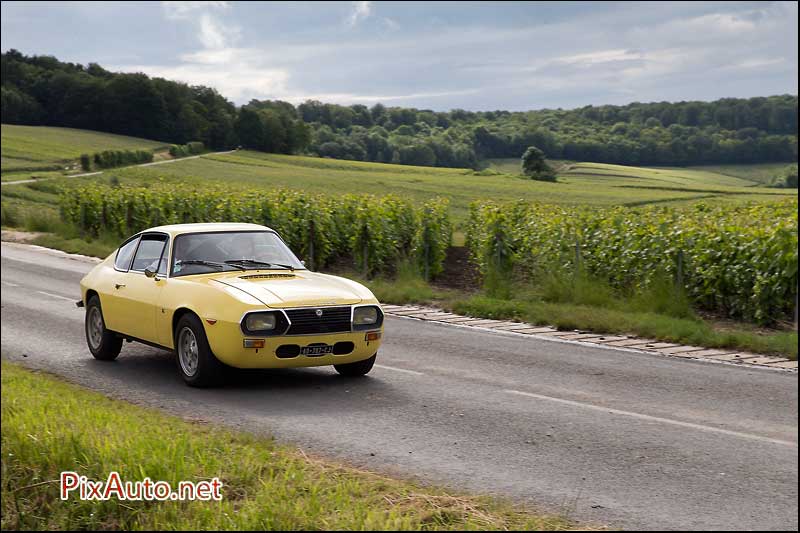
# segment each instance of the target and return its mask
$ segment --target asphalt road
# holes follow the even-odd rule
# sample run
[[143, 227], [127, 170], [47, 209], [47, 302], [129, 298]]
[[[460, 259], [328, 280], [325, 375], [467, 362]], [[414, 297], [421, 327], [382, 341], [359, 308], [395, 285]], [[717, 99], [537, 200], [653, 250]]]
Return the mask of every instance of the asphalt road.
[[296, 444], [307, 450], [367, 468], [477, 492], [495, 494], [566, 513], [579, 520], [618, 527], [650, 529], [798, 529], [798, 375], [775, 371], [708, 364], [596, 347], [582, 346], [389, 317], [378, 365], [366, 379], [347, 380], [328, 368], [238, 373], [223, 389], [194, 390], [182, 385], [168, 353], [129, 343], [116, 363], [95, 362], [84, 345], [83, 311], [72, 304], [79, 296], [78, 281], [91, 264], [2, 243], [2, 357], [53, 372], [88, 387], [185, 416], [221, 422]]

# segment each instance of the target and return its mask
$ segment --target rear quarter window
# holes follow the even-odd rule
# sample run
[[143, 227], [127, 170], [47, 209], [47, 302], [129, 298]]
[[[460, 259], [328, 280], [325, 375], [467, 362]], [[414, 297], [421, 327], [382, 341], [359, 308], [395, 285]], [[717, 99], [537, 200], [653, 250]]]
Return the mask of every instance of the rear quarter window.
[[118, 249], [115, 260], [114, 265], [116, 269], [126, 271], [129, 269], [133, 255], [137, 245], [139, 238], [137, 237], [124, 244]]

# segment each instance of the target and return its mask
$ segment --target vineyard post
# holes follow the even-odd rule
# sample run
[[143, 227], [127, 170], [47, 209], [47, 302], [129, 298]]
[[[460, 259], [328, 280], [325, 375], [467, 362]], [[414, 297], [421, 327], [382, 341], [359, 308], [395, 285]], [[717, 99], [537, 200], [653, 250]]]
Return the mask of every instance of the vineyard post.
[[684, 255], [682, 250], [678, 250], [676, 257], [676, 265], [675, 286], [676, 294], [680, 294], [684, 286], [683, 277], [684, 259]]
[[576, 279], [580, 275], [582, 259], [581, 252], [580, 243], [578, 239], [576, 239], [575, 244], [575, 264], [574, 275]]
[[361, 229], [362, 244], [363, 264], [363, 274], [366, 278], [369, 272], [369, 265], [368, 258], [369, 248], [368, 229], [365, 221]]
[[368, 242], [365, 238], [363, 245], [363, 270], [364, 276], [368, 276]]
[[314, 221], [313, 219], [310, 220], [309, 229], [309, 270], [314, 270], [315, 261], [314, 252], [315, 226]]
[[426, 227], [424, 246], [424, 279], [429, 282], [430, 276], [430, 271], [429, 267], [430, 263], [429, 258], [429, 253], [430, 247], [429, 240], [427, 237], [427, 229]]
[[795, 298], [794, 317], [794, 330], [797, 331], [798, 329], [798, 294], [800, 291], [800, 283], [799, 285], [797, 281], [796, 284]]

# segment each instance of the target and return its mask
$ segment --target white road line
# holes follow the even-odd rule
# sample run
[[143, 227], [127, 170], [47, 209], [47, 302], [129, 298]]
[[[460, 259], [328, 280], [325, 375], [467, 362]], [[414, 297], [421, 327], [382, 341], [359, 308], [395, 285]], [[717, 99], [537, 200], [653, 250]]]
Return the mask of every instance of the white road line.
[[37, 290], [38, 293], [55, 298], [72, 302], [77, 301], [77, 298], [69, 298], [62, 296], [43, 291], [39, 291]]
[[18, 287], [19, 285], [14, 283], [8, 282], [4, 280], [3, 280], [0, 282], [4, 285], [6, 285], [12, 287]]
[[515, 390], [505, 390], [502, 392], [549, 401], [571, 406], [578, 407], [635, 418], [642, 420], [667, 424], [699, 430], [755, 440], [792, 447], [798, 447], [798, 443], [794, 442], [771, 438], [753, 434], [745, 433], [687, 422], [653, 416], [610, 408], [592, 404], [558, 398]]
[[411, 370], [404, 369], [383, 365], [375, 364], [374, 367], [390, 370], [406, 373], [414, 375], [424, 375], [424, 373]]

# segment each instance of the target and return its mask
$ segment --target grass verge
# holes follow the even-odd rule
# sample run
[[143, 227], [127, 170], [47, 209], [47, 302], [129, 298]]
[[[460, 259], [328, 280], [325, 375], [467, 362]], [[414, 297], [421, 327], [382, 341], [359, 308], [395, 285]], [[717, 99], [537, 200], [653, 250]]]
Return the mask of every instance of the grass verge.
[[[571, 526], [563, 519], [532, 514], [484, 497], [468, 497], [389, 478], [306, 456], [301, 452], [261, 438], [204, 425], [193, 424], [155, 411], [115, 400], [5, 362], [2, 367], [2, 529], [76, 530], [91, 529], [190, 529], [305, 530], [328, 529], [404, 530], [521, 529], [559, 530]], [[111, 470], [118, 471], [125, 482], [151, 478], [177, 485], [180, 480], [196, 481], [217, 476], [223, 481], [222, 502], [146, 502], [109, 500], [104, 502], [60, 501], [57, 478], [63, 470], [72, 470], [93, 480], [105, 480]]]
[[675, 343], [712, 348], [724, 348], [758, 353], [778, 355], [797, 360], [798, 337], [796, 332], [764, 332], [742, 325], [737, 328], [719, 328], [703, 319], [679, 318], [653, 312], [630, 311], [604, 308], [591, 305], [491, 298], [482, 294], [451, 301], [444, 306], [456, 313], [486, 318], [517, 320], [539, 325], [550, 325], [562, 330], [575, 329], [610, 334], [628, 334]]
[[798, 352], [798, 336], [796, 331], [768, 330], [740, 322], [718, 322], [697, 316], [685, 298], [660, 285], [645, 293], [621, 296], [597, 280], [552, 277], [535, 286], [518, 284], [499, 287], [470, 294], [460, 291], [436, 288], [411, 275], [405, 274], [390, 280], [381, 279], [364, 281], [381, 302], [399, 304], [432, 304], [454, 313], [483, 318], [511, 320], [555, 327], [562, 330], [579, 330], [610, 334], [628, 334], [668, 342], [712, 348], [721, 348], [776, 355], [796, 360]]

